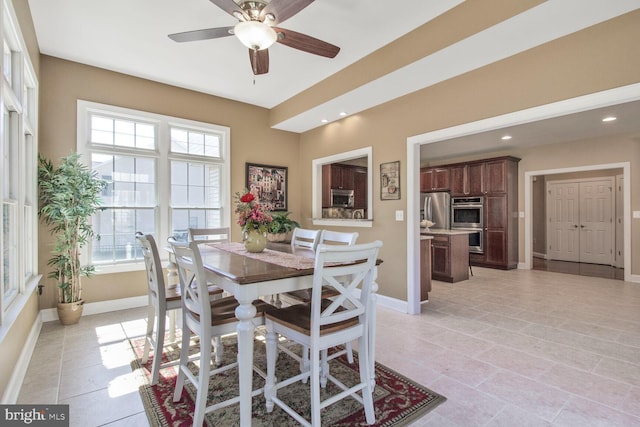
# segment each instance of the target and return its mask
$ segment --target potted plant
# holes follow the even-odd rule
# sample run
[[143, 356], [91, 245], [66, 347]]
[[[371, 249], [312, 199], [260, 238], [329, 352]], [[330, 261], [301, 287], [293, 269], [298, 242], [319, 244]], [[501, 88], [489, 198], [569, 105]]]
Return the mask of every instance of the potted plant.
[[290, 212], [274, 212], [270, 215], [272, 216], [272, 221], [268, 229], [268, 233], [267, 237], [269, 241], [276, 242], [281, 242], [286, 240], [290, 240], [291, 233], [293, 229], [301, 226], [298, 222], [289, 218]]
[[90, 276], [94, 271], [94, 265], [80, 266], [80, 251], [95, 235], [91, 223], [91, 216], [98, 211], [102, 202], [99, 196], [106, 184], [97, 174], [79, 161], [80, 155], [73, 153], [63, 158], [57, 167], [42, 155], [38, 156], [39, 207], [38, 216], [56, 238], [53, 250], [53, 255], [46, 264], [53, 268], [48, 277], [57, 281], [58, 291], [58, 316], [62, 324], [70, 324], [77, 323], [82, 313], [83, 304], [81, 280], [82, 276]]

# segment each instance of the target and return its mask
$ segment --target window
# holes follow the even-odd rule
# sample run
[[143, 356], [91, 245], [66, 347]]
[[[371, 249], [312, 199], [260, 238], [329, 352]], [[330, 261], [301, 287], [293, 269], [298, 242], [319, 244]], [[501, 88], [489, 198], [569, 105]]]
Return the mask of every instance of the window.
[[37, 221], [35, 209], [37, 209], [37, 175], [35, 170], [37, 151], [37, 97], [37, 80], [25, 48], [25, 44], [18, 30], [17, 21], [11, 2], [2, 0], [1, 5], [0, 34], [2, 38], [2, 73], [0, 73], [0, 102], [2, 106], [0, 118], [0, 195], [2, 223], [0, 230], [0, 252], [3, 258], [0, 267], [0, 341], [32, 293], [39, 279], [36, 272], [37, 267]]
[[90, 159], [91, 166], [108, 184], [102, 195], [104, 209], [94, 217], [94, 229], [100, 237], [91, 242], [86, 261], [95, 265], [98, 272], [113, 272], [141, 268], [142, 255], [135, 240], [136, 231], [154, 234], [160, 243], [171, 235], [186, 241], [188, 228], [223, 227], [229, 226], [229, 128], [89, 102], [78, 101], [78, 150], [85, 159]]

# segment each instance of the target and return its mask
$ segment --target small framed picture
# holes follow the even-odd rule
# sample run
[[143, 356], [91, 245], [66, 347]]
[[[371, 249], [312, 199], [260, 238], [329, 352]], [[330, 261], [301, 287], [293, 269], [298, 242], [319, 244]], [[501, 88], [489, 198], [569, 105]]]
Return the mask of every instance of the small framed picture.
[[400, 173], [400, 161], [393, 161], [395, 162], [380, 163], [380, 196], [381, 200], [398, 200], [401, 198]]
[[253, 195], [257, 197], [261, 204], [265, 205], [269, 210], [276, 211], [287, 211], [288, 207], [287, 195], [288, 177], [288, 168], [277, 166], [248, 163], [246, 163], [246, 187]]

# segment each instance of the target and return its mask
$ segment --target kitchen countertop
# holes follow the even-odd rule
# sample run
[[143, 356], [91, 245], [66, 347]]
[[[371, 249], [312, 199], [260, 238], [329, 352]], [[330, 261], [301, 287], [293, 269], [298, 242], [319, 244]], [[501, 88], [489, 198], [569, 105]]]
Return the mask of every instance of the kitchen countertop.
[[475, 232], [477, 231], [469, 230], [462, 230], [440, 229], [431, 229], [429, 230], [425, 229], [421, 229], [420, 232], [421, 235], [457, 235], [470, 234]]
[[434, 236], [426, 235], [421, 234], [420, 239], [421, 240], [432, 240]]

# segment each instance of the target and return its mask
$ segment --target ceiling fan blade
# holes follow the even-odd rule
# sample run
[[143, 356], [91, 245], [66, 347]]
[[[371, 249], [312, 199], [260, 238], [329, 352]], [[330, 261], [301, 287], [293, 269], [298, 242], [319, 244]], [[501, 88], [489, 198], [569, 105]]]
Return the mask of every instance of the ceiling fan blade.
[[249, 49], [249, 54], [252, 70], [254, 75], [266, 74], [269, 70], [269, 56], [268, 49], [259, 50]]
[[275, 20], [271, 22], [271, 25], [275, 25], [282, 22], [296, 14], [311, 4], [315, 0], [272, 0], [261, 10], [260, 16], [262, 21], [268, 13], [275, 17]]
[[240, 16], [243, 16], [245, 20], [249, 20], [249, 18], [243, 10], [239, 6], [235, 1], [231, 0], [209, 0], [214, 4], [220, 8], [224, 11], [238, 19], [240, 19]]
[[232, 31], [234, 27], [220, 27], [216, 28], [213, 28], [189, 31], [186, 32], [176, 33], [168, 35], [169, 38], [177, 42], [186, 42], [219, 38], [228, 36], [233, 35]]
[[330, 58], [334, 58], [339, 52], [340, 48], [334, 45], [304, 34], [281, 28], [273, 28], [278, 34], [278, 42], [287, 46], [313, 54]]

